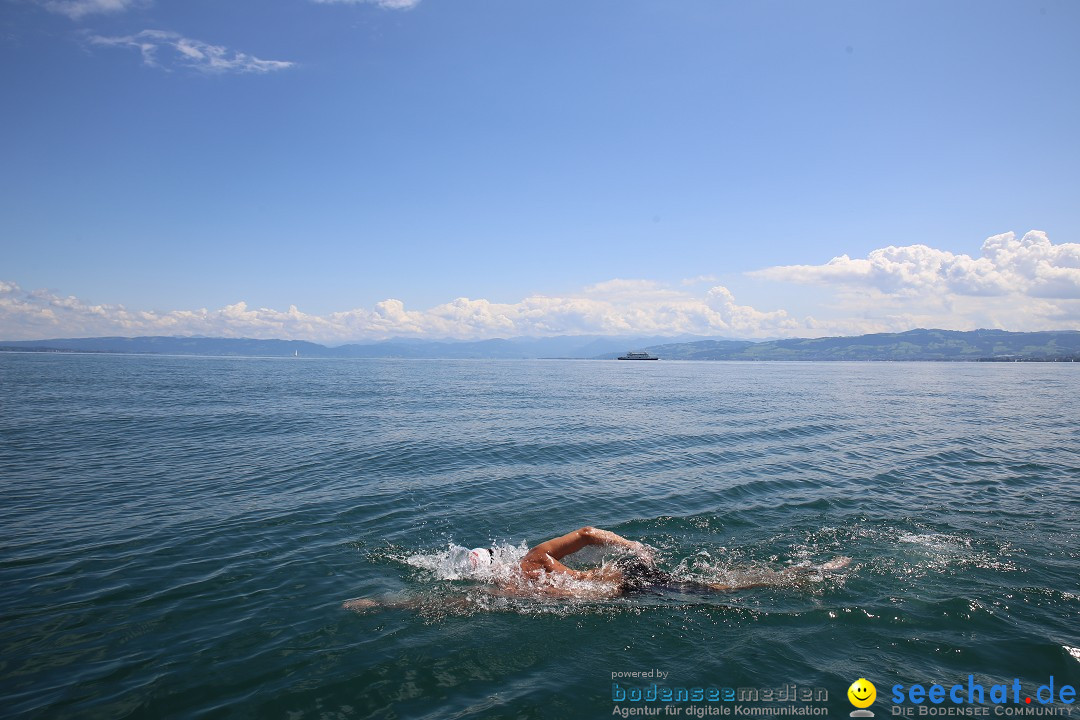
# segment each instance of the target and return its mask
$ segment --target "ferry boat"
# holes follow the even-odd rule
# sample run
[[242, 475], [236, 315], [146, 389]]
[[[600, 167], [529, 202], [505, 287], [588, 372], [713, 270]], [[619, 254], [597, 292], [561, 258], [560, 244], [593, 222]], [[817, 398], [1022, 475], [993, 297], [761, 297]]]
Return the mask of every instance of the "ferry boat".
[[618, 357], [618, 360], [658, 360], [659, 358], [650, 354], [647, 352], [635, 352], [631, 351], [622, 356]]

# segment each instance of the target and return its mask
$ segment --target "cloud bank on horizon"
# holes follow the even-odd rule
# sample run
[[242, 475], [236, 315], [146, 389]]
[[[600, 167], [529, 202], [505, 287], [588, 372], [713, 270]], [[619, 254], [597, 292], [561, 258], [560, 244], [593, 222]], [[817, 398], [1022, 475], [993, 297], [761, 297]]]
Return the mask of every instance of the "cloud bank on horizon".
[[704, 335], [749, 338], [841, 335], [902, 331], [920, 327], [956, 329], [996, 328], [1019, 331], [1074, 329], [1080, 326], [1080, 243], [1053, 244], [1044, 232], [1032, 231], [1019, 238], [1011, 232], [987, 238], [978, 259], [918, 244], [874, 250], [865, 258], [837, 257], [821, 265], [775, 266], [747, 274], [757, 281], [824, 285], [832, 294], [831, 301], [813, 315], [799, 315], [785, 309], [765, 310], [739, 304], [730, 289], [718, 284], [702, 295], [647, 280], [610, 280], [562, 297], [535, 295], [510, 304], [463, 297], [425, 310], [408, 309], [401, 300], [387, 299], [376, 305], [322, 315], [304, 313], [294, 305], [287, 310], [248, 307], [243, 301], [215, 310], [133, 310], [120, 305], [100, 305], [42, 290], [26, 291], [13, 282], [0, 282], [0, 338], [9, 340], [110, 335], [187, 335], [297, 339], [334, 343], [402, 337], [478, 339], [498, 337], [591, 334], [620, 335]]

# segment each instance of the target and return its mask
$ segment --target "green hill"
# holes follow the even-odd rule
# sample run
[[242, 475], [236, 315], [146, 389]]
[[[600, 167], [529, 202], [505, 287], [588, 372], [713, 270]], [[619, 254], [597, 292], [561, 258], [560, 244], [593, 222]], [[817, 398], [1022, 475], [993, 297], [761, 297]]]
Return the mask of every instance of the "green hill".
[[834, 337], [807, 339], [788, 339], [760, 342], [736, 341], [705, 341], [656, 345], [645, 348], [650, 353], [669, 360], [709, 360], [888, 361], [911, 360], [936, 361], [1080, 361], [1080, 331], [1012, 332], [997, 330], [954, 331], [918, 329], [901, 333], [886, 333], [849, 337]]
[[873, 334], [853, 337], [801, 338], [757, 342], [741, 340], [697, 340], [656, 344], [660, 338], [638, 339], [603, 337], [518, 338], [465, 342], [414, 340], [393, 340], [370, 344], [329, 347], [310, 342], [283, 340], [181, 337], [110, 337], [0, 342], [0, 351], [45, 352], [98, 352], [230, 356], [352, 358], [473, 358], [482, 359], [547, 357], [613, 359], [630, 349], [643, 349], [666, 360], [849, 361], [1069, 361], [1080, 360], [1080, 331], [1012, 332], [997, 330], [955, 331], [919, 329], [901, 333]]

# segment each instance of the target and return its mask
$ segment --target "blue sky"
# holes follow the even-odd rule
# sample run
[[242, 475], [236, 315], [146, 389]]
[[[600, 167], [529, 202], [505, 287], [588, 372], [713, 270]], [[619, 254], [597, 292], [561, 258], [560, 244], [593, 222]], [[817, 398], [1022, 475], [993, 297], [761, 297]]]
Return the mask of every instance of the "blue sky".
[[801, 336], [934, 327], [1080, 328], [1080, 4], [1073, 2], [826, 2], [401, 0], [373, 2], [290, 0], [0, 0], [0, 79], [5, 100], [0, 122], [0, 336], [7, 339], [106, 334], [218, 334], [344, 341], [404, 335], [470, 337], [575, 333], [677, 333], [746, 337]]

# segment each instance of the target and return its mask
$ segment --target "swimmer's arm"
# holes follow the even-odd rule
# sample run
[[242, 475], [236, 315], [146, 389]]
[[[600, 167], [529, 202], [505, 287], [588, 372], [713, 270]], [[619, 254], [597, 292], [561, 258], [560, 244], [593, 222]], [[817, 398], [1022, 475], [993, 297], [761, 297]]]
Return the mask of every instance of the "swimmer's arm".
[[587, 526], [562, 536], [549, 540], [536, 546], [523, 559], [536, 561], [545, 555], [557, 560], [574, 553], [589, 545], [608, 545], [623, 548], [642, 555], [648, 555], [648, 550], [642, 543], [631, 541], [612, 532]]

